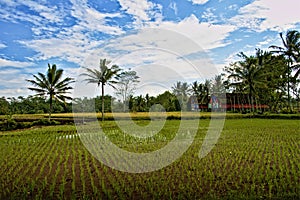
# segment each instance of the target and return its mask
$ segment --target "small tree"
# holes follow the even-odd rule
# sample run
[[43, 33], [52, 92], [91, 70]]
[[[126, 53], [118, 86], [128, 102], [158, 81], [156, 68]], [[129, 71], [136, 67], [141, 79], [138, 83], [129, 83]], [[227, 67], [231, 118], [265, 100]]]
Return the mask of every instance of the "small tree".
[[9, 103], [4, 96], [0, 98], [0, 115], [4, 115], [9, 113]]
[[35, 91], [37, 96], [48, 96], [49, 98], [49, 120], [51, 119], [52, 107], [53, 103], [53, 99], [63, 102], [67, 99], [71, 100], [72, 98], [68, 96], [65, 95], [71, 92], [69, 92], [68, 91], [74, 88], [68, 86], [75, 81], [73, 79], [68, 77], [62, 80], [63, 69], [57, 69], [56, 65], [54, 63], [51, 67], [49, 63], [48, 66], [47, 74], [45, 75], [39, 72], [38, 75], [33, 75], [33, 76], [35, 80], [26, 80], [31, 83], [34, 87], [29, 87], [30, 90]]
[[123, 112], [127, 111], [126, 110], [126, 106], [128, 102], [129, 97], [134, 94], [135, 90], [136, 90], [136, 86], [139, 81], [139, 77], [135, 71], [131, 71], [129, 68], [129, 71], [125, 71], [120, 74], [117, 78], [118, 82], [116, 85], [115, 90], [116, 91], [115, 94], [119, 97], [120, 97], [123, 103]]

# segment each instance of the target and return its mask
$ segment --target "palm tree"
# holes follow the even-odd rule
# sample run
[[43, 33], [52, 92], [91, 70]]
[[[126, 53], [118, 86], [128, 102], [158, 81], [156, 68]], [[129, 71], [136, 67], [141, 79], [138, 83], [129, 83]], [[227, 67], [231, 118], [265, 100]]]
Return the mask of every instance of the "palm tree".
[[287, 67], [288, 67], [287, 73], [288, 81], [287, 79], [288, 104], [289, 110], [291, 109], [290, 100], [290, 81], [291, 71], [291, 67], [292, 65], [294, 69], [297, 69], [296, 76], [297, 77], [300, 73], [300, 68], [299, 64], [293, 65], [293, 62], [297, 62], [296, 63], [300, 61], [300, 34], [297, 30], [292, 30], [287, 32], [285, 38], [284, 38], [282, 33], [280, 33], [280, 36], [284, 47], [275, 46], [275, 44], [269, 47], [276, 50], [272, 51], [274, 53], [278, 53], [283, 55], [288, 58], [288, 63]]
[[191, 89], [194, 96], [198, 97], [200, 94], [199, 86], [200, 84], [199, 85], [197, 81], [194, 81], [191, 86]]
[[218, 74], [220, 75], [216, 75], [213, 79], [212, 81], [211, 92], [216, 95], [216, 94], [225, 93], [226, 91], [224, 85], [224, 83], [223, 78], [224, 74]]
[[172, 85], [173, 94], [177, 96], [177, 98], [181, 97], [180, 98], [181, 109], [183, 110], [187, 109], [185, 108], [188, 98], [188, 96], [191, 90], [190, 89], [188, 83], [184, 82], [183, 83], [179, 81], [177, 81], [176, 84], [175, 83], [173, 87]]
[[230, 83], [230, 86], [232, 86], [245, 92], [249, 94], [249, 101], [251, 105], [252, 111], [254, 111], [254, 103], [253, 99], [255, 94], [257, 93], [257, 89], [265, 86], [266, 82], [266, 73], [264, 67], [264, 65], [269, 64], [267, 63], [271, 60], [270, 53], [266, 52], [263, 52], [259, 49], [257, 49], [256, 56], [252, 56], [248, 57], [242, 52], [238, 55], [244, 59], [243, 61], [240, 61], [233, 64], [228, 68], [226, 68], [226, 69], [229, 74], [228, 79], [233, 79], [233, 82]]
[[36, 79], [34, 80], [25, 80], [31, 83], [34, 87], [30, 87], [27, 89], [37, 92], [37, 94], [35, 95], [42, 96], [48, 96], [49, 98], [49, 120], [51, 119], [52, 107], [53, 99], [63, 102], [67, 99], [71, 100], [72, 98], [68, 96], [65, 95], [71, 92], [67, 92], [69, 91], [67, 90], [74, 89], [68, 85], [72, 83], [73, 83], [75, 79], [67, 77], [62, 80], [63, 69], [57, 69], [56, 65], [54, 63], [51, 67], [49, 63], [48, 66], [47, 74], [45, 75], [39, 72], [37, 75], [32, 76]]
[[108, 85], [114, 88], [115, 88], [113, 84], [116, 84], [117, 82], [113, 80], [112, 79], [118, 76], [118, 71], [119, 73], [120, 69], [117, 65], [112, 65], [109, 69], [108, 65], [112, 62], [110, 60], [102, 59], [100, 59], [99, 71], [98, 69], [90, 69], [86, 67], [83, 68], [86, 70], [86, 73], [81, 74], [81, 76], [84, 76], [88, 78], [84, 79], [87, 83], [96, 83], [98, 86], [98, 88], [101, 84], [101, 90], [102, 104], [102, 108], [101, 112], [102, 116], [102, 121], [104, 121], [104, 89], [105, 85]]
[[199, 83], [196, 81], [193, 82], [191, 86], [191, 90], [193, 94], [197, 99], [197, 103], [199, 104], [201, 109], [202, 109], [203, 105], [207, 105], [208, 103], [209, 89], [210, 85], [209, 80], [206, 80], [204, 84], [203, 83]]

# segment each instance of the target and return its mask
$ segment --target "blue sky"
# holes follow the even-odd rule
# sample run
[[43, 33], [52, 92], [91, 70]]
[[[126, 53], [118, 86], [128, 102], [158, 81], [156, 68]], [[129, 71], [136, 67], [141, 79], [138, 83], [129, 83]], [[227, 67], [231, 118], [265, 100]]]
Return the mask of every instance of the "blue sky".
[[[64, 69], [66, 75], [76, 78], [77, 82], [74, 96], [92, 96], [100, 92], [93, 86], [87, 86], [82, 83], [78, 75], [82, 70], [81, 66], [92, 67], [97, 67], [100, 58], [106, 58], [110, 59], [124, 69], [130, 68], [136, 70], [141, 78], [141, 83], [137, 91], [141, 94], [147, 92], [153, 95], [171, 87], [177, 80], [191, 82], [195, 80], [201, 81], [223, 71], [222, 68], [237, 59], [236, 54], [243, 50], [246, 54], [252, 54], [256, 48], [266, 49], [271, 45], [282, 45], [278, 33], [293, 29], [300, 30], [299, 0], [187, 0], [61, 0], [37, 0], [33, 1], [25, 0], [0, 0], [0, 96], [26, 96], [32, 94], [27, 88], [29, 84], [24, 80], [31, 78], [37, 72], [46, 72], [47, 63], [55, 64]], [[113, 93], [112, 89], [107, 91]]]

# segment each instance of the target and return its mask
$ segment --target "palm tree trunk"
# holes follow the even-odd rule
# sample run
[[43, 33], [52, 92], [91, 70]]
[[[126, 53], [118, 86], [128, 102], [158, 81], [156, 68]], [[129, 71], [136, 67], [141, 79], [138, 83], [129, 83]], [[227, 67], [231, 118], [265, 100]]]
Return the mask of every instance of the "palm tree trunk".
[[238, 103], [241, 107], [239, 110], [243, 112], [244, 112], [244, 96], [243, 98], [244, 94], [242, 92], [239, 96], [238, 101]]
[[258, 103], [258, 99], [257, 96], [254, 96], [255, 108], [256, 112], [257, 112], [261, 113], [262, 111], [260, 105], [259, 107], [260, 101]]
[[288, 75], [287, 80], [288, 78], [287, 82], [288, 86], [287, 84], [288, 96], [288, 111], [291, 112], [291, 108], [290, 95], [290, 59], [291, 59], [289, 55], [288, 68]]
[[235, 96], [237, 95], [233, 95], [233, 110], [235, 113], [236, 109], [236, 100]]
[[250, 112], [252, 112], [252, 102], [250, 96], [250, 94], [247, 94], [247, 108], [249, 104], [250, 106]]
[[254, 104], [253, 93], [251, 92], [250, 99], [251, 103], [251, 107], [253, 114], [255, 111]]
[[123, 101], [123, 111], [125, 114], [126, 110], [126, 101]]
[[51, 120], [52, 106], [53, 108], [52, 103], [52, 95], [50, 95], [49, 106], [49, 116], [48, 120], [50, 121]]
[[104, 84], [102, 83], [101, 85], [102, 89], [101, 87], [102, 92], [101, 90], [102, 94], [102, 112], [101, 110], [102, 117], [102, 121], [104, 121]]
[[[125, 114], [126, 110], [126, 106], [127, 96], [125, 91], [124, 97], [123, 104], [123, 111]], [[127, 87], [126, 90], [124, 90], [127, 91]]]
[[[232, 97], [229, 98], [230, 102], [230, 111], [232, 111], [233, 110]], [[226, 109], [227, 111], [227, 108]]]

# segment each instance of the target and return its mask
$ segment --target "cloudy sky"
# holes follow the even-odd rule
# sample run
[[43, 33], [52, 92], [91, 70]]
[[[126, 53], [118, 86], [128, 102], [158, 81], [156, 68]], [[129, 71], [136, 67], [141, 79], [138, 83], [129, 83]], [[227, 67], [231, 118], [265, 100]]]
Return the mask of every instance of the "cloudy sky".
[[250, 54], [257, 48], [267, 49], [271, 45], [282, 45], [278, 33], [293, 29], [300, 30], [300, 0], [153, 0], [34, 0], [0, 0], [0, 96], [26, 96], [32, 94], [27, 88], [28, 84], [25, 80], [31, 78], [33, 74], [39, 72], [46, 73], [47, 63], [54, 64], [65, 70], [65, 74], [76, 79], [74, 96], [93, 96], [99, 92], [94, 86], [84, 84], [78, 76], [82, 71], [82, 66], [89, 67], [97, 67], [100, 58], [108, 58], [125, 70], [130, 68], [137, 71], [141, 81], [137, 92], [155, 94], [170, 88], [176, 81], [191, 82], [195, 80], [201, 81], [222, 72], [222, 68], [237, 59], [236, 54], [241, 51]]

